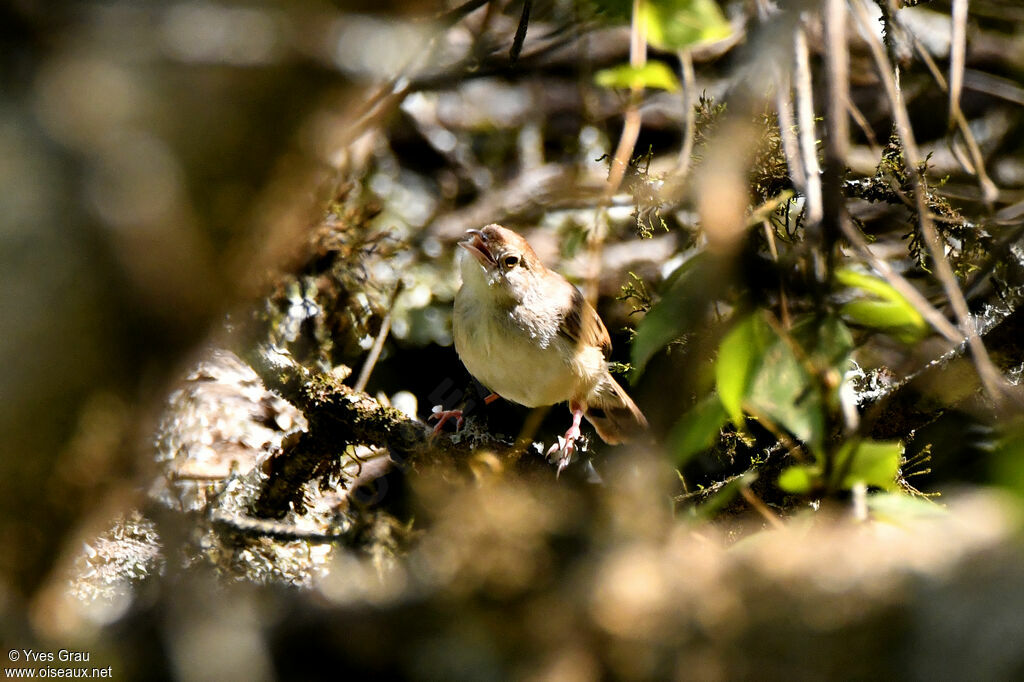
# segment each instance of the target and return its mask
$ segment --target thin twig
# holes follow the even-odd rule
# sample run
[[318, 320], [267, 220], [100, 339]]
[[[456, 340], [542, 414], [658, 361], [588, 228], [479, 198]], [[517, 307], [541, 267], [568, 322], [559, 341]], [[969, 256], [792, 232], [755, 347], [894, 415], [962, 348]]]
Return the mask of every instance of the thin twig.
[[521, 53], [526, 36], [532, 7], [532, 0], [524, 0], [522, 13], [520, 19], [509, 54], [510, 65], [514, 65], [517, 61]]
[[[984, 201], [990, 208], [999, 195], [999, 190], [987, 173], [983, 156], [976, 138], [958, 104], [954, 109], [950, 110], [951, 121], [956, 127], [962, 136], [970, 157], [970, 164], [965, 164], [957, 154], [958, 160], [968, 173], [974, 174], [978, 179]], [[913, 43], [918, 54], [941, 89], [952, 92], [941, 72], [925, 46], [915, 37]]]
[[[790, 329], [792, 323], [788, 308], [788, 299], [785, 285], [785, 281], [780, 272], [779, 283], [779, 296], [780, 318], [785, 329]], [[779, 256], [775, 236], [775, 232], [769, 220], [765, 219], [762, 224], [771, 257], [774, 263], [778, 266], [779, 260]]]
[[[791, 102], [792, 90], [789, 72], [783, 70], [776, 64], [775, 105], [783, 152], [786, 160], [790, 178], [795, 188], [802, 194], [806, 194], [806, 180], [803, 163], [800, 157], [799, 146], [794, 130], [794, 121]], [[771, 5], [768, 0], [757, 0], [756, 7], [759, 21], [764, 24], [775, 14], [779, 12], [778, 8]]]
[[[631, 87], [629, 102], [626, 111], [623, 129], [611, 165], [605, 191], [606, 200], [618, 191], [627, 169], [639, 134], [641, 120], [639, 108], [644, 87], [639, 83], [634, 83]], [[634, 0], [631, 30], [630, 53], [630, 65], [635, 69], [642, 69], [647, 63], [647, 49], [645, 25], [642, 19], [643, 0]]]
[[869, 146], [873, 154], [879, 156], [881, 152], [881, 147], [867, 119], [853, 101], [848, 97], [846, 103], [848, 113], [853, 119], [866, 137]]
[[966, 301], [950, 265], [944, 254], [942, 242], [936, 230], [928, 204], [922, 179], [919, 174], [922, 160], [916, 143], [906, 107], [902, 100], [893, 69], [881, 40], [871, 29], [869, 17], [863, 3], [855, 0], [852, 4], [871, 51], [889, 100], [897, 130], [903, 146], [908, 177], [913, 187], [921, 231], [933, 262], [936, 276], [945, 291], [962, 331], [966, 335], [977, 372], [987, 394], [997, 405], [1002, 403], [1005, 383], [1002, 376], [992, 362], [970, 316]]
[[826, 271], [831, 272], [836, 251], [835, 246], [838, 240], [839, 224], [847, 209], [842, 190], [842, 182], [846, 172], [849, 141], [849, 121], [848, 117], [849, 87], [848, 50], [846, 34], [846, 21], [845, 0], [826, 0], [823, 14], [825, 41], [826, 78], [828, 87], [827, 116], [830, 128], [825, 138], [825, 150], [822, 183], [824, 220], [822, 233], [826, 260]]
[[[612, 196], [618, 191], [629, 165], [641, 127], [640, 105], [643, 92], [643, 85], [635, 82], [631, 88], [622, 130], [616, 150], [612, 159], [599, 213], [603, 213]], [[589, 303], [595, 304], [598, 296], [601, 256], [606, 230], [603, 220], [596, 219], [589, 240], [589, 271], [586, 284], [586, 296]], [[647, 56], [646, 32], [642, 18], [643, 0], [634, 0], [631, 29], [630, 52], [630, 65], [635, 69], [641, 69], [646, 64]]]
[[786, 527], [778, 516], [768, 508], [766, 504], [750, 490], [749, 486], [743, 484], [740, 488], [740, 494], [749, 504], [777, 530], [781, 530]]
[[805, 27], [799, 23], [794, 31], [795, 67], [794, 77], [799, 138], [805, 178], [805, 204], [806, 232], [812, 238], [808, 241], [812, 248], [815, 279], [820, 283], [826, 279], [826, 264], [821, 255], [825, 247], [822, 229], [822, 219], [824, 215], [821, 171], [817, 155], [811, 73]]
[[791, 100], [791, 89], [788, 76], [780, 73], [775, 96], [775, 102], [783, 152], [787, 162], [790, 178], [795, 188], [802, 193], [806, 193], [806, 180], [803, 163], [800, 155], [799, 144], [794, 131], [794, 124]]
[[960, 98], [963, 82], [966, 47], [966, 28], [969, 4], [968, 0], [952, 0], [950, 61], [949, 70], [949, 123], [951, 128], [960, 113], [962, 118], [960, 107]]
[[807, 219], [812, 226], [820, 223], [822, 216], [822, 202], [820, 178], [820, 168], [817, 155], [811, 75], [805, 28], [799, 24], [795, 30], [795, 76], [794, 83], [796, 95], [796, 105], [800, 146], [806, 182]]
[[675, 181], [680, 184], [684, 182], [690, 168], [695, 138], [695, 111], [693, 97], [695, 86], [695, 75], [691, 51], [683, 49], [678, 54], [681, 66], [682, 84], [682, 103], [684, 116], [683, 139], [677, 165]]
[[867, 485], [862, 482], [857, 482], [851, 487], [852, 507], [852, 513], [855, 520], [862, 523], [867, 521], [869, 517], [868, 510]]
[[379, 358], [385, 341], [391, 329], [392, 315], [394, 305], [398, 295], [403, 288], [403, 281], [399, 280], [389, 300], [387, 312], [382, 320], [381, 327], [365, 360], [354, 388], [358, 392], [364, 391], [370, 376]]
[[995, 75], [987, 72], [970, 69], [965, 71], [964, 78], [966, 88], [996, 97], [1020, 106], [1024, 106], [1024, 89], [1015, 81], [1005, 77]]
[[830, 130], [826, 138], [826, 160], [838, 165], [841, 173], [848, 151], [849, 129], [847, 113], [849, 109], [849, 60], [846, 33], [846, 21], [845, 0], [826, 0], [824, 18], [827, 73], [829, 98], [827, 111], [829, 119]]

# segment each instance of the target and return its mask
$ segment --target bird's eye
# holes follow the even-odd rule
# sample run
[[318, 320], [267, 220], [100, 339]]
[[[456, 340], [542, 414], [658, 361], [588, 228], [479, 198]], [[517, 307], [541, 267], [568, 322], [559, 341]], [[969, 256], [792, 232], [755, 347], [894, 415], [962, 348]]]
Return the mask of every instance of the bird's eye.
[[504, 265], [508, 268], [512, 268], [519, 264], [519, 257], [512, 255], [504, 258]]

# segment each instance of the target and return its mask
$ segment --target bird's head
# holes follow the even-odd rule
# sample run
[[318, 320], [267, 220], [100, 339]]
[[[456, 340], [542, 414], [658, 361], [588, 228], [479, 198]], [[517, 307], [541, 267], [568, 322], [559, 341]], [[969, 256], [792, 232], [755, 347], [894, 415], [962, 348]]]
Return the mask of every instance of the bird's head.
[[472, 256], [463, 259], [462, 266], [463, 281], [471, 286], [481, 283], [504, 293], [521, 302], [530, 288], [539, 285], [547, 271], [525, 239], [514, 231], [495, 224], [491, 224], [479, 230], [468, 230], [466, 237], [458, 243]]

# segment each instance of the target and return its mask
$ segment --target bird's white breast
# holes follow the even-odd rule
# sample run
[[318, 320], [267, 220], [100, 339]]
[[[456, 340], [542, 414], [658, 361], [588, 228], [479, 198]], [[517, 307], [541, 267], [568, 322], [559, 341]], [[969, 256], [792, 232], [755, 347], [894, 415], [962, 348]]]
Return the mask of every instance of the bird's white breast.
[[569, 343], [558, 334], [558, 324], [529, 313], [523, 306], [505, 298], [498, 285], [487, 281], [486, 275], [480, 267], [463, 268], [464, 282], [456, 296], [453, 335], [457, 352], [470, 373], [490, 390], [509, 400], [530, 407], [553, 404], [567, 400], [575, 394], [580, 380]]

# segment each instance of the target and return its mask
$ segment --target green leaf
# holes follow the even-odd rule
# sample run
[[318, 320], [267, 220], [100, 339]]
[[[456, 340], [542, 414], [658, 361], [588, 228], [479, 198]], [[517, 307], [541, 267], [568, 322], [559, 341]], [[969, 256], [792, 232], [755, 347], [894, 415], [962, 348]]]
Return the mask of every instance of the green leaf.
[[670, 51], [678, 51], [703, 42], [708, 42], [726, 38], [732, 33], [732, 29], [715, 0], [650, 0], [642, 5], [641, 18], [645, 25], [648, 43], [660, 49]]
[[835, 272], [836, 281], [843, 286], [860, 289], [877, 297], [884, 300], [895, 300], [904, 298], [894, 288], [882, 279], [872, 275], [843, 267]]
[[574, 226], [567, 231], [562, 241], [561, 255], [564, 260], [571, 260], [576, 255], [585, 242], [588, 234], [587, 230]]
[[858, 483], [893, 491], [896, 487], [896, 479], [903, 456], [904, 446], [902, 442], [896, 441], [881, 442], [877, 441], [848, 441], [837, 451], [835, 469], [842, 477], [838, 487], [842, 489], [849, 489]]
[[922, 338], [928, 330], [917, 325], [915, 321], [907, 316], [906, 309], [902, 304], [886, 301], [859, 300], [850, 302], [841, 307], [841, 314], [855, 324], [885, 331], [905, 343], [912, 343]]
[[820, 317], [808, 316], [796, 322], [791, 331], [792, 336], [796, 339], [810, 363], [818, 371], [834, 369], [843, 375], [849, 368], [849, 359], [855, 344], [849, 329], [837, 316]]
[[783, 491], [794, 494], [806, 494], [810, 492], [814, 486], [814, 482], [820, 477], [820, 472], [817, 467], [813, 467], [806, 465], [794, 465], [782, 471], [778, 478], [778, 485]]
[[715, 273], [706, 254], [698, 254], [672, 273], [662, 296], [647, 313], [637, 326], [631, 349], [631, 363], [635, 368], [631, 379], [635, 380], [642, 372], [654, 354], [671, 342], [693, 329], [706, 310], [708, 299], [717, 288]]
[[858, 324], [878, 328], [901, 327], [909, 324], [904, 308], [900, 304], [889, 301], [865, 300], [859, 300], [847, 303], [842, 308], [842, 314]]
[[913, 343], [928, 334], [928, 326], [921, 314], [897, 291], [881, 278], [848, 269], [839, 269], [835, 275], [837, 282], [844, 286], [857, 289], [874, 297], [850, 302], [844, 305], [841, 310], [842, 315], [855, 324], [882, 330], [907, 343]]
[[745, 319], [727, 335], [720, 346], [716, 369], [716, 387], [724, 407], [736, 426], [742, 428], [744, 411], [755, 417], [767, 419], [784, 428], [811, 447], [814, 452], [819, 452], [824, 440], [824, 413], [822, 397], [817, 385], [786, 339], [781, 338], [767, 322], [760, 312]]
[[995, 484], [1005, 487], [1019, 495], [1024, 496], [1024, 419], [1018, 417], [1001, 424], [997, 427], [995, 432], [996, 438], [993, 451], [992, 464], [992, 477]]
[[727, 416], [717, 395], [712, 393], [700, 401], [675, 424], [668, 436], [669, 450], [674, 454], [677, 466], [682, 466], [694, 455], [712, 447], [718, 439], [722, 426], [727, 422]]
[[[851, 356], [854, 345], [852, 333], [838, 316], [807, 316], [800, 320], [793, 326], [791, 333], [803, 352], [803, 359], [811, 372], [824, 376], [830, 372], [834, 372], [835, 382], [816, 382], [822, 398], [829, 409], [837, 409], [840, 403], [841, 379], [851, 367]], [[825, 387], [831, 383], [831, 391]]]
[[759, 316], [755, 314], [747, 317], [734, 327], [721, 342], [716, 367], [716, 387], [721, 402], [730, 419], [738, 428], [742, 428], [744, 421], [743, 403], [748, 396], [749, 389], [760, 366], [769, 341], [771, 331]]
[[776, 336], [775, 341], [765, 352], [761, 366], [750, 389], [747, 401], [748, 411], [755, 416], [765, 416], [782, 426], [811, 447], [812, 451], [819, 452], [824, 441], [824, 411], [818, 382], [812, 379], [806, 368], [795, 355], [789, 343]]
[[658, 61], [650, 61], [640, 67], [625, 64], [598, 71], [595, 75], [595, 81], [598, 86], [609, 88], [623, 88], [628, 89], [636, 87], [653, 88], [674, 91], [679, 89], [679, 82], [675, 74], [665, 63]]

